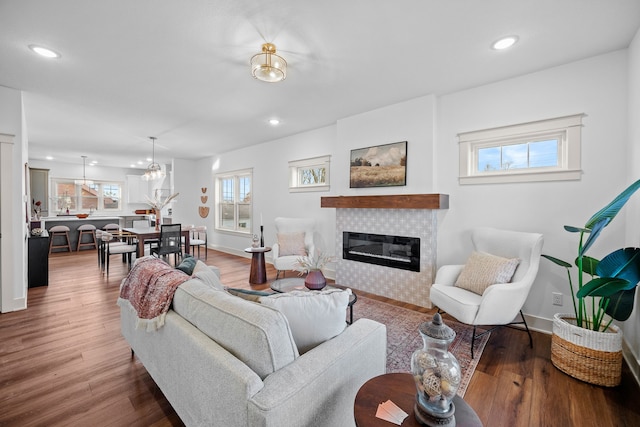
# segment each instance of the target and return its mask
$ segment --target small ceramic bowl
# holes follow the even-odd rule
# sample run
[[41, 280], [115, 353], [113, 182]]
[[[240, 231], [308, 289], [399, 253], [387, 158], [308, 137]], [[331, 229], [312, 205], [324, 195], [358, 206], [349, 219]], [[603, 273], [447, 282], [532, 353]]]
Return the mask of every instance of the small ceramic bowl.
[[89, 215], [85, 213], [81, 213], [83, 214], [76, 214], [76, 217], [79, 218], [83, 219], [88, 217]]

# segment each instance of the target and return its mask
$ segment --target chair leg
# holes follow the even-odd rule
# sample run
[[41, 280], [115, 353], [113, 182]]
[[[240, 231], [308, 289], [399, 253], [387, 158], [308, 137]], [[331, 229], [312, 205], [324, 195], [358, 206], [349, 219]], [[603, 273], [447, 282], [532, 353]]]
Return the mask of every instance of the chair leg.
[[522, 320], [522, 321], [526, 329], [527, 333], [529, 337], [530, 344], [530, 348], [533, 348], [533, 343], [532, 336], [529, 329], [523, 314], [521, 310], [520, 309], [520, 313]]
[[473, 360], [474, 358], [474, 349], [476, 334], [476, 327], [474, 324], [473, 329], [471, 344], [471, 356]]

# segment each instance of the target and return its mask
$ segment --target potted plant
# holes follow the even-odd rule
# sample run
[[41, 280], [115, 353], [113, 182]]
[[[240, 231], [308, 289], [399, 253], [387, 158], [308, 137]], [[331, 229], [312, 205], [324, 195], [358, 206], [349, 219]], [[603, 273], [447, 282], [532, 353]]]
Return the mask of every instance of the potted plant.
[[574, 314], [558, 314], [554, 315], [551, 360], [554, 365], [567, 374], [590, 383], [607, 386], [614, 386], [619, 384], [621, 376], [622, 352], [622, 332], [617, 326], [612, 324], [613, 320], [624, 321], [628, 319], [633, 309], [636, 286], [640, 280], [640, 248], [622, 248], [615, 250], [600, 260], [586, 254], [606, 226], [613, 220], [630, 197], [640, 186], [640, 179], [627, 188], [611, 202], [592, 216], [583, 227], [563, 226], [567, 232], [579, 234], [577, 256], [574, 263], [577, 268], [577, 284], [572, 279], [572, 264], [548, 255], [541, 255], [559, 266], [566, 268], [574, 310]]
[[295, 265], [294, 270], [299, 272], [300, 277], [306, 273], [305, 286], [311, 290], [320, 290], [326, 286], [326, 280], [322, 272], [322, 268], [328, 263], [333, 261], [333, 257], [324, 254], [320, 251], [316, 249], [315, 253], [298, 258]]

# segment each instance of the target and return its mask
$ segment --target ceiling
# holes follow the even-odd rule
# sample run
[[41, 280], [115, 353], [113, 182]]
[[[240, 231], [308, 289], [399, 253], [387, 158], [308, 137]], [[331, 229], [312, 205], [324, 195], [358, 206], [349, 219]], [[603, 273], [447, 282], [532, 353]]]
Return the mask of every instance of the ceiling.
[[[509, 78], [627, 47], [640, 26], [640, 0], [332, 0], [316, 1], [284, 0], [106, 0], [0, 0], [0, 85], [23, 90], [30, 159], [44, 159], [48, 154], [58, 161], [81, 163], [83, 154], [103, 165], [127, 167], [137, 160], [146, 164], [152, 150], [149, 136], [157, 136], [155, 156], [162, 163], [174, 158], [196, 159], [326, 126], [346, 117], [424, 95], [447, 93]], [[250, 76], [249, 59], [266, 42], [272, 42], [288, 63], [287, 79], [273, 85], [255, 80]], [[518, 35], [519, 42], [507, 51], [491, 50], [491, 43], [504, 35]], [[27, 48], [31, 43], [46, 46], [63, 55], [57, 59], [42, 59]], [[282, 121], [276, 128], [267, 123], [274, 116]]]

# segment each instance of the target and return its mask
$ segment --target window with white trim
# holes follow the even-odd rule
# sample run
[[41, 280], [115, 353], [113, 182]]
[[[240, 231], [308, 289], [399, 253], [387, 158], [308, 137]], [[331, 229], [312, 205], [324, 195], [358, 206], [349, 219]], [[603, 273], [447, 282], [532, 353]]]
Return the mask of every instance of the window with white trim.
[[216, 175], [216, 210], [215, 227], [219, 230], [250, 234], [252, 229], [252, 169]]
[[121, 204], [122, 200], [122, 182], [117, 182], [107, 181], [59, 179], [52, 179], [52, 189], [53, 207], [58, 212], [64, 212], [68, 209], [70, 213], [109, 212], [120, 211], [122, 208]]
[[458, 134], [460, 149], [460, 184], [474, 184], [566, 180], [576, 180], [581, 178], [581, 131], [583, 114], [576, 115]]
[[330, 155], [294, 161], [289, 161], [289, 192], [329, 191], [330, 183], [329, 177], [330, 173]]

